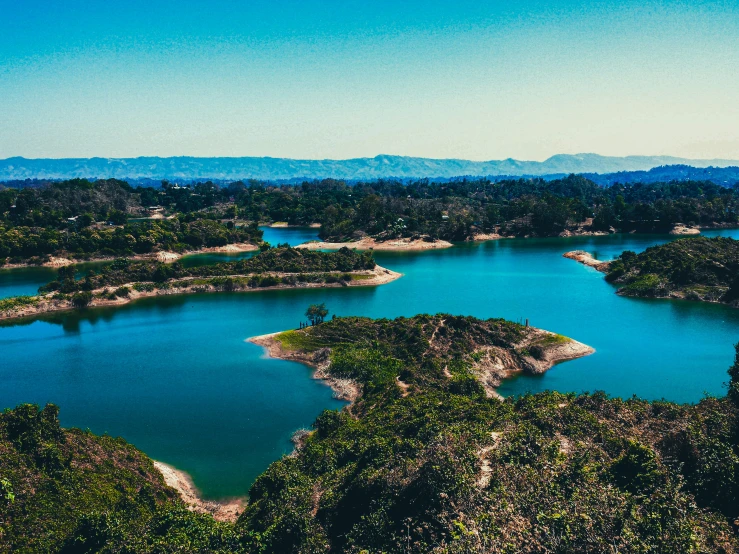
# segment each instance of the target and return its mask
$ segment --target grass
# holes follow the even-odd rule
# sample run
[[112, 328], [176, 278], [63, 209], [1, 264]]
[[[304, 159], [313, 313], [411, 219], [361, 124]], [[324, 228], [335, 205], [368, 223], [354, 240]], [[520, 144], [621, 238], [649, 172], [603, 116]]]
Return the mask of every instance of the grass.
[[281, 345], [286, 350], [300, 350], [313, 351], [325, 345], [319, 340], [312, 336], [310, 332], [286, 331], [279, 334], [274, 337]]
[[565, 344], [573, 340], [568, 337], [558, 334], [551, 334], [539, 340], [534, 344], [537, 346], [548, 346], [561, 344]]
[[0, 300], [0, 313], [20, 308], [37, 305], [40, 299], [36, 296], [18, 296]]

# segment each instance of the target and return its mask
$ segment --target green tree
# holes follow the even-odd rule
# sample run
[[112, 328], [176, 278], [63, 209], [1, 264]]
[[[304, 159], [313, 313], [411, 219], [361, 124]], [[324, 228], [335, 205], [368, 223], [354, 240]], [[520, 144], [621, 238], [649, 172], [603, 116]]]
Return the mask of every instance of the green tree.
[[326, 307], [324, 302], [320, 304], [313, 304], [309, 306], [305, 313], [306, 317], [310, 320], [312, 325], [315, 325], [323, 322], [325, 318], [329, 313], [329, 311]]
[[739, 342], [735, 346], [736, 351], [734, 364], [728, 371], [730, 378], [728, 395], [734, 404], [739, 407]]

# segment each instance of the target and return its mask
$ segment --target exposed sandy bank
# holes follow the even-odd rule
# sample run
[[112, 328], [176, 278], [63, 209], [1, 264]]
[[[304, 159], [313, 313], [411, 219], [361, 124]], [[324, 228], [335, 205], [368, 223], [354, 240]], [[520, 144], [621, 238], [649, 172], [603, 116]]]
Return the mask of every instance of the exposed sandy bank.
[[439, 240], [433, 242], [429, 242], [419, 239], [414, 240], [410, 239], [395, 239], [384, 241], [380, 241], [370, 238], [364, 238], [357, 241], [341, 243], [331, 242], [308, 242], [297, 246], [296, 248], [303, 248], [311, 250], [336, 250], [346, 247], [351, 249], [364, 250], [391, 251], [418, 251], [447, 248], [454, 246], [450, 242]]
[[236, 522], [246, 503], [246, 499], [235, 499], [224, 501], [207, 501], [202, 499], [190, 476], [186, 473], [161, 462], [153, 460], [153, 464], [163, 476], [166, 484], [178, 491], [182, 499], [191, 511], [210, 514], [218, 521]]
[[577, 261], [587, 266], [592, 267], [598, 271], [605, 273], [608, 271], [611, 262], [606, 262], [595, 259], [592, 255], [587, 252], [580, 250], [566, 252], [563, 257]]
[[680, 224], [676, 224], [673, 229], [668, 233], [671, 235], [700, 235], [700, 228], [691, 227], [684, 225]]
[[275, 222], [268, 225], [268, 227], [275, 228], [303, 228], [307, 227], [312, 228], [320, 228], [322, 224], [318, 223], [312, 223], [308, 225], [291, 225], [286, 222]]
[[18, 268], [43, 266], [48, 267], [61, 267], [80, 263], [101, 262], [110, 261], [120, 258], [126, 258], [134, 260], [155, 260], [167, 263], [171, 263], [178, 260], [183, 256], [217, 252], [228, 253], [233, 253], [250, 252], [259, 250], [259, 246], [249, 243], [236, 243], [223, 246], [213, 247], [209, 247], [193, 250], [184, 251], [180, 253], [165, 251], [159, 251], [145, 254], [93, 257], [85, 259], [72, 259], [64, 257], [49, 256], [46, 261], [42, 261], [44, 257], [37, 257], [30, 262], [20, 263], [8, 263], [0, 265], [0, 269], [14, 269]]
[[504, 380], [518, 374], [540, 375], [552, 368], [556, 364], [593, 354], [596, 350], [589, 346], [569, 338], [544, 330], [530, 327], [525, 339], [520, 343], [516, 345], [516, 351], [524, 356], [517, 357], [509, 350], [494, 346], [484, 345], [475, 350], [478, 360], [472, 365], [488, 396], [502, 398], [496, 390]]
[[501, 235], [497, 233], [480, 233], [473, 235], [472, 240], [476, 242], [498, 240], [508, 238], [512, 238]]
[[156, 260], [160, 262], [166, 263], [170, 263], [179, 260], [181, 257], [181, 255], [173, 252], [161, 251], [156, 254]]
[[[403, 275], [377, 265], [373, 270], [349, 272], [358, 279], [347, 282], [325, 283], [297, 282], [293, 285], [282, 283], [269, 287], [261, 287], [238, 289], [232, 292], [256, 292], [270, 290], [308, 288], [325, 288], [375, 286], [386, 284], [399, 278]], [[107, 298], [94, 298], [89, 307], [112, 307], [124, 305], [140, 298], [159, 296], [191, 294], [210, 292], [224, 292], [211, 285], [204, 285], [192, 286], [187, 282], [203, 279], [199, 277], [186, 277], [177, 281], [183, 285], [177, 288], [173, 287], [148, 291], [136, 291], [134, 287], [135, 283], [129, 283], [120, 286], [130, 288], [129, 296], [112, 300]], [[0, 313], [0, 320], [15, 319], [33, 317], [47, 313], [74, 309], [70, 300], [59, 300], [54, 298], [55, 292], [43, 295], [39, 295], [35, 304], [22, 306]], [[277, 272], [266, 272], [259, 275], [266, 276], [285, 277], [291, 275]], [[102, 293], [106, 290], [111, 291], [119, 287], [110, 286], [105, 288], [92, 291], [94, 295]], [[249, 278], [252, 274], [244, 275], [231, 275], [232, 278]]]

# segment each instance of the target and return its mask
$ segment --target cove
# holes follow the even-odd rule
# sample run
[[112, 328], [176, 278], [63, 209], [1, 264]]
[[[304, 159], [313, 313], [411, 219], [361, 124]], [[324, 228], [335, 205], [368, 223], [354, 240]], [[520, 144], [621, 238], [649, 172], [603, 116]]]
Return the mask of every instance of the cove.
[[[606, 261], [626, 249], [637, 251], [674, 238], [669, 236], [621, 235], [559, 239], [510, 239], [418, 253], [376, 253], [377, 262], [406, 276], [383, 287], [211, 294], [146, 299], [115, 309], [95, 309], [79, 313], [63, 313], [34, 322], [7, 323], [0, 328], [0, 408], [26, 402], [60, 404], [62, 424], [122, 436], [153, 457], [190, 473], [206, 497], [215, 498], [243, 495], [268, 464], [291, 450], [289, 438], [295, 429], [309, 425], [323, 408], [338, 409], [344, 404], [332, 399], [329, 388], [310, 378], [310, 369], [295, 363], [266, 359], [261, 348], [245, 342], [247, 337], [296, 327], [308, 303], [325, 302], [333, 314], [391, 317], [440, 312], [517, 320], [530, 319], [531, 324], [565, 334], [596, 348], [595, 355], [558, 365], [540, 378], [522, 377], [504, 383], [499, 392], [508, 395], [550, 389], [573, 392], [603, 390], [612, 395], [695, 402], [706, 393], [722, 395], [735, 343], [739, 338], [739, 310], [701, 303], [621, 298], [598, 272], [561, 256], [568, 250], [583, 249]], [[738, 238], [738, 231], [714, 232]], [[292, 229], [271, 229], [276, 233], [292, 233]]]

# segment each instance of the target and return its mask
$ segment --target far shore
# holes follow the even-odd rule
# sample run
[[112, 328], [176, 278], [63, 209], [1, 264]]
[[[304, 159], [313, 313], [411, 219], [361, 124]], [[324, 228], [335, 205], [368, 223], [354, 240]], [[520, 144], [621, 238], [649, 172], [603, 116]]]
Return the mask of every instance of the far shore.
[[357, 241], [347, 242], [327, 242], [313, 241], [301, 244], [296, 247], [311, 250], [338, 250], [345, 247], [350, 249], [365, 250], [388, 251], [419, 251], [448, 248], [454, 246], [450, 242], [442, 240], [438, 240], [431, 242], [420, 239], [412, 239], [406, 238], [381, 241], [367, 237]]
[[150, 260], [154, 260], [166, 263], [171, 263], [185, 256], [189, 256], [210, 253], [238, 253], [258, 251], [260, 246], [249, 243], [233, 243], [222, 246], [209, 247], [181, 252], [161, 251], [151, 253], [130, 255], [121, 254], [120, 256], [102, 256], [82, 259], [63, 257], [49, 256], [47, 261], [40, 263], [7, 263], [0, 266], [0, 270], [5, 269], [13, 269], [31, 267], [45, 267], [58, 268], [76, 264], [102, 262], [112, 261], [119, 258], [126, 258], [139, 261]]
[[190, 476], [186, 473], [160, 461], [152, 460], [155, 467], [162, 475], [167, 485], [177, 491], [183, 501], [191, 511], [206, 514], [211, 514], [216, 521], [235, 523], [247, 503], [247, 498], [240, 498], [218, 501], [211, 501], [203, 499], [194, 484]]
[[302, 225], [296, 224], [297, 225], [290, 224], [286, 222], [274, 222], [266, 225], [266, 226], [272, 228], [320, 228], [322, 224], [318, 223], [311, 223], [306, 225]]
[[[377, 265], [373, 270], [349, 272], [349, 274], [359, 278], [346, 283], [312, 283], [308, 282], [292, 285], [281, 283], [273, 286], [238, 289], [232, 292], [241, 293], [275, 290], [313, 288], [326, 288], [380, 286], [400, 278], [402, 274]], [[87, 308], [122, 306], [141, 298], [161, 296], [225, 292], [212, 286], [201, 286], [197, 287], [157, 289], [150, 291], [137, 291], [133, 288], [137, 283], [127, 283], [119, 287], [128, 287], [130, 291], [129, 296], [113, 300], [99, 298], [95, 298]], [[35, 317], [46, 313], [76, 310], [69, 300], [58, 301], [53, 298], [55, 293], [37, 296], [38, 300], [36, 304], [23, 306], [0, 314], [0, 320], [21, 319]], [[284, 277], [289, 275], [277, 272], [264, 272], [262, 276]], [[108, 289], [115, 289], [119, 286], [111, 286], [105, 288], [94, 290], [92, 294], [99, 294]], [[239, 278], [251, 277], [252, 273], [244, 275], [232, 275], [226, 277]], [[202, 277], [186, 277], [178, 281], [193, 281]]]

